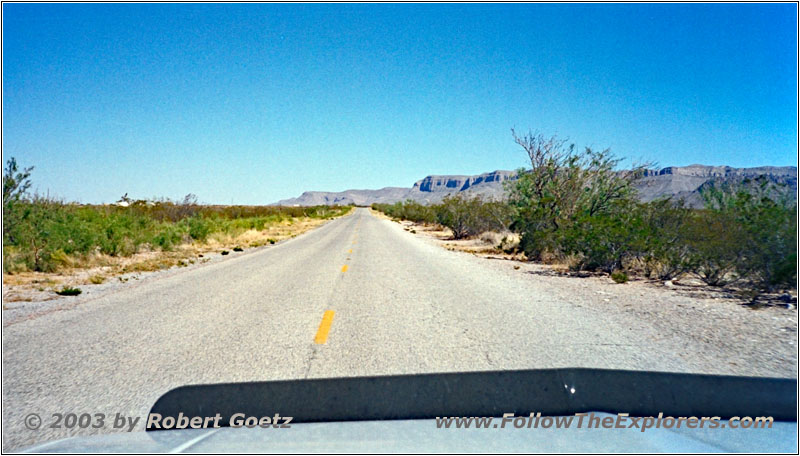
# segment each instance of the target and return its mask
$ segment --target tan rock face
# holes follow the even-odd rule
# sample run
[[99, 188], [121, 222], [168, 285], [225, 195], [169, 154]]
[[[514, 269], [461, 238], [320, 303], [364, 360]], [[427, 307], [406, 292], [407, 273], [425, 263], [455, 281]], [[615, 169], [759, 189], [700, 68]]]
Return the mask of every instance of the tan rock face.
[[[375, 203], [392, 203], [409, 199], [423, 203], [437, 203], [447, 195], [464, 192], [467, 196], [480, 196], [490, 199], [500, 199], [504, 197], [504, 182], [513, 179], [516, 173], [512, 171], [500, 170], [472, 176], [460, 175], [430, 175], [416, 182], [411, 188], [391, 187], [375, 190], [349, 190], [341, 192], [305, 192], [300, 197], [279, 201], [278, 205], [298, 205], [303, 206], [344, 204], [368, 205]], [[685, 199], [689, 205], [697, 207], [703, 206], [699, 192], [701, 187], [713, 180], [739, 179], [764, 175], [774, 182], [787, 185], [794, 195], [797, 189], [797, 167], [776, 167], [734, 168], [723, 166], [690, 165], [685, 167], [668, 167], [658, 170], [647, 171], [644, 178], [636, 183], [641, 201], [650, 201], [662, 197], [671, 196]]]
[[429, 176], [415, 183], [412, 189], [421, 192], [443, 192], [464, 191], [477, 185], [493, 183], [501, 183], [512, 178], [516, 173], [512, 171], [501, 171], [499, 170], [474, 176], [454, 176], [450, 175], [440, 176]]

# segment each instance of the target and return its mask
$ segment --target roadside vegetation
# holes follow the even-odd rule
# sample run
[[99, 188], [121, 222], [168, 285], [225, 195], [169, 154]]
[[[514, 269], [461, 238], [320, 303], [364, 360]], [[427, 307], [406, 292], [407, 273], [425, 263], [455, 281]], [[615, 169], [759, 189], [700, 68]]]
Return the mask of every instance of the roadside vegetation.
[[372, 208], [382, 212], [391, 217], [408, 220], [419, 223], [430, 224], [436, 223], [446, 227], [452, 231], [454, 239], [462, 239], [477, 236], [485, 232], [494, 231], [501, 232], [507, 230], [511, 222], [511, 209], [505, 202], [491, 201], [485, 201], [479, 197], [471, 198], [459, 195], [445, 197], [441, 203], [436, 205], [424, 205], [410, 200], [393, 204], [374, 204]]
[[[243, 246], [252, 247], [274, 243], [279, 239], [298, 231], [303, 222], [324, 220], [344, 215], [352, 209], [348, 206], [335, 207], [219, 206], [197, 204], [196, 196], [189, 194], [181, 201], [157, 200], [133, 200], [125, 197], [116, 205], [85, 205], [65, 202], [29, 194], [32, 168], [21, 169], [13, 157], [6, 162], [3, 178], [3, 274], [31, 271], [56, 272], [71, 268], [88, 267], [114, 263], [113, 259], [129, 257], [141, 252], [163, 253], [138, 266], [141, 271], [188, 264], [176, 252], [188, 246], [230, 246], [235, 251], [243, 251]], [[92, 275], [91, 283], [101, 283], [106, 279], [101, 275]]]
[[521, 137], [512, 131], [514, 139], [525, 151], [530, 161], [530, 168], [520, 169], [517, 178], [507, 182], [508, 199], [502, 202], [455, 196], [447, 197], [441, 204], [425, 205], [409, 201], [392, 205], [377, 204], [372, 207], [394, 218], [449, 227], [455, 239], [480, 236], [487, 231], [514, 232], [520, 240], [516, 248], [532, 261], [563, 264], [576, 271], [607, 272], [617, 283], [624, 283], [632, 276], [666, 281], [692, 275], [710, 286], [734, 287], [744, 298], [755, 302], [760, 293], [795, 289], [797, 277], [797, 206], [787, 189], [764, 178], [706, 185], [701, 191], [706, 204], [700, 209], [689, 208], [682, 200], [666, 199], [645, 203], [639, 202], [633, 183], [644, 175], [648, 165], [635, 166], [627, 170], [619, 170], [620, 159], [607, 150], [598, 151], [587, 147], [580, 151], [560, 139], [532, 133]]

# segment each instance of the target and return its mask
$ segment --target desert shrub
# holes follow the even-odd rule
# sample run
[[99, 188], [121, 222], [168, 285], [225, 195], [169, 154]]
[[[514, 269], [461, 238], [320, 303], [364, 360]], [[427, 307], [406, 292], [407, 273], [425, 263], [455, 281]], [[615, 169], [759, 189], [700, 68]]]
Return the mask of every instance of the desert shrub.
[[[154, 236], [153, 236], [151, 244], [159, 247], [163, 250], [170, 250], [184, 242], [186, 233], [185, 227], [176, 224], [164, 223], [157, 228]], [[129, 255], [133, 253], [137, 250], [138, 246], [144, 243], [143, 240], [139, 242], [130, 242], [131, 247], [125, 250], [121, 255]]]
[[3, 240], [4, 244], [13, 244], [16, 240], [13, 228], [19, 221], [21, 213], [18, 203], [27, 197], [27, 192], [31, 185], [30, 175], [34, 167], [25, 168], [20, 170], [15, 158], [11, 157], [7, 161], [3, 171]]
[[[613, 155], [609, 150], [597, 151], [587, 148], [581, 153], [576, 152], [574, 147], [554, 136], [547, 138], [540, 134], [529, 134], [521, 138], [512, 130], [515, 141], [526, 151], [532, 168], [519, 170], [517, 179], [508, 182], [509, 202], [514, 210], [511, 227], [521, 235], [520, 246], [529, 258], [540, 260], [543, 253], [569, 254], [580, 251], [586, 259], [582, 267], [607, 269], [617, 267], [628, 239], [622, 219], [635, 202], [636, 195], [632, 183], [640, 175], [644, 167], [638, 167], [628, 171], [619, 171], [615, 169], [621, 160]], [[617, 242], [614, 237], [625, 233], [624, 243]]]
[[683, 200], [662, 199], [652, 202], [638, 205], [636, 209], [642, 219], [643, 232], [636, 246], [636, 253], [644, 266], [645, 275], [663, 280], [668, 280], [674, 278], [687, 271], [690, 265], [690, 247], [688, 240], [687, 224], [695, 211], [686, 207]]
[[597, 152], [587, 147], [582, 153], [555, 136], [548, 138], [536, 133], [520, 137], [512, 130], [515, 141], [526, 151], [531, 164], [530, 169], [520, 169], [516, 177], [505, 184], [508, 195], [507, 202], [487, 202], [457, 194], [446, 198], [439, 205], [423, 206], [416, 203], [377, 204], [372, 207], [393, 217], [419, 221], [430, 220], [430, 210], [434, 213], [437, 222], [452, 229], [455, 238], [474, 236], [489, 231], [502, 232], [509, 227], [519, 238], [518, 247], [532, 260], [565, 262], [575, 269], [604, 271], [618, 276], [642, 272], [647, 276], [667, 280], [688, 273], [697, 274], [706, 284], [718, 286], [734, 285], [756, 293], [794, 287], [797, 279], [797, 206], [786, 188], [763, 177], [705, 184], [701, 189], [706, 204], [704, 209], [689, 208], [680, 200], [665, 199], [644, 203], [638, 202], [633, 183], [644, 174], [645, 166], [618, 171], [620, 160], [607, 150]]
[[409, 220], [419, 223], [437, 223], [437, 217], [436, 212], [433, 207], [421, 204], [412, 200], [408, 200], [404, 202], [399, 202], [392, 204], [381, 204], [377, 203], [372, 205], [373, 209], [380, 211], [393, 218]]
[[69, 229], [63, 225], [69, 219], [62, 204], [35, 197], [32, 202], [24, 201], [19, 201], [14, 205], [17, 217], [15, 224], [10, 226], [6, 235], [10, 240], [7, 245], [16, 247], [17, 257], [14, 261], [23, 263], [26, 269], [41, 271], [54, 271], [58, 266], [58, 258], [53, 258], [54, 253], [58, 257], [66, 251], [73, 251], [73, 247], [67, 237]]
[[436, 214], [438, 223], [451, 229], [454, 239], [461, 239], [467, 237], [474, 236], [482, 232], [480, 224], [475, 212], [479, 203], [477, 199], [468, 199], [459, 195], [445, 197], [441, 204], [436, 207]]
[[437, 216], [434, 208], [410, 200], [401, 205], [401, 213], [399, 214], [402, 218], [419, 223], [435, 223], [437, 220]]
[[688, 270], [694, 272], [707, 284], [717, 286], [728, 285], [737, 279], [737, 265], [743, 261], [741, 245], [746, 241], [740, 226], [732, 217], [709, 211], [696, 211], [685, 223], [686, 244], [689, 249], [686, 262]]
[[628, 275], [625, 272], [618, 270], [613, 272], [612, 271], [611, 276], [612, 280], [616, 283], [626, 283], [629, 279]]
[[503, 201], [483, 200], [478, 197], [477, 213], [478, 220], [483, 231], [508, 232], [512, 221], [512, 209], [507, 202]]
[[572, 256], [577, 260], [572, 264], [575, 268], [585, 270], [600, 270], [608, 273], [623, 268], [625, 260], [636, 256], [641, 247], [642, 240], [647, 234], [647, 229], [638, 211], [631, 205], [626, 205], [627, 209], [623, 207], [619, 207], [612, 211], [593, 215], [585, 214], [573, 220], [554, 236], [556, 248], [564, 255]]
[[65, 286], [60, 290], [55, 291], [58, 295], [65, 296], [76, 296], [82, 293], [82, 290], [78, 288]]
[[30, 270], [50, 272], [73, 265], [75, 257], [96, 252], [114, 256], [130, 256], [144, 246], [169, 250], [180, 244], [193, 240], [202, 241], [215, 231], [238, 232], [250, 229], [260, 230], [271, 224], [298, 217], [327, 218], [346, 214], [351, 206], [284, 207], [274, 206], [206, 206], [198, 204], [196, 196], [189, 194], [181, 202], [132, 200], [126, 195], [122, 198], [130, 204], [126, 207], [111, 205], [80, 205], [26, 194], [30, 184], [30, 167], [20, 171], [15, 161], [11, 158], [4, 169], [3, 182], [3, 256], [4, 272], [10, 273]]
[[507, 231], [511, 221], [511, 208], [503, 201], [487, 201], [478, 196], [470, 197], [457, 194], [446, 196], [440, 204], [426, 205], [410, 200], [391, 204], [373, 204], [372, 208], [382, 212], [393, 218], [409, 220], [419, 223], [437, 223], [451, 229], [454, 239], [460, 239], [475, 236], [488, 231]]
[[208, 218], [193, 216], [187, 220], [189, 236], [193, 239], [199, 241], [205, 241], [214, 228], [214, 221]]
[[394, 204], [378, 203], [373, 203], [371, 206], [372, 209], [383, 213], [390, 217], [397, 217], [396, 212], [396, 207], [398, 203]]
[[751, 288], [763, 291], [772, 291], [779, 288], [788, 288], [795, 285], [797, 274], [797, 203], [791, 202], [788, 188], [779, 185], [762, 176], [755, 179], [745, 179], [739, 182], [716, 184], [706, 187], [702, 193], [705, 200], [708, 222], [716, 224], [716, 228], [724, 228], [724, 233], [718, 232], [719, 239], [711, 240], [709, 235], [702, 240], [715, 244], [712, 246], [698, 246], [708, 251], [716, 247], [722, 249], [732, 268]]
[[502, 231], [507, 230], [510, 220], [511, 209], [504, 202], [484, 201], [480, 196], [469, 197], [458, 195], [445, 197], [440, 205], [433, 206], [438, 223], [451, 229], [454, 238], [459, 239], [476, 236], [486, 231]]

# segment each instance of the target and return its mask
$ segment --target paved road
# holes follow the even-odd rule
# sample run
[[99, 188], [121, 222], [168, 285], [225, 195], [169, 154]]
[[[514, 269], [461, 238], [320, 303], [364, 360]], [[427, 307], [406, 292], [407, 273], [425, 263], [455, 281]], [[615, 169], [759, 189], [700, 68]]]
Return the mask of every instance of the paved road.
[[[674, 355], [675, 348], [650, 342], [643, 329], [622, 323], [545, 288], [534, 276], [496, 267], [492, 261], [449, 251], [405, 231], [397, 224], [375, 217], [363, 208], [287, 242], [201, 267], [163, 275], [66, 310], [8, 326], [3, 330], [3, 449], [8, 450], [69, 435], [52, 430], [29, 431], [23, 425], [23, 416], [32, 412], [47, 418], [58, 412], [122, 413], [143, 418], [156, 399], [169, 389], [186, 384], [323, 377], [523, 368], [592, 367], [689, 371], [694, 368]], [[327, 334], [319, 329], [327, 311], [333, 312]]]

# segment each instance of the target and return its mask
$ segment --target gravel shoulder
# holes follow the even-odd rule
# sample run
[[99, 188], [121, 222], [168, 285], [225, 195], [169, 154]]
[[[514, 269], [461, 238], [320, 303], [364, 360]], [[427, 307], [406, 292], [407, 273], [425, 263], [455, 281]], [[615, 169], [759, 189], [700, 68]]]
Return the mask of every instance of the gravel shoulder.
[[741, 300], [729, 294], [706, 286], [635, 279], [620, 285], [605, 276], [580, 277], [564, 275], [558, 267], [522, 261], [516, 256], [499, 253], [480, 240], [454, 241], [448, 238], [448, 233], [436, 227], [428, 227], [405, 221], [395, 223], [405, 231], [428, 243], [450, 251], [469, 261], [486, 266], [511, 277], [528, 277], [530, 281], [535, 281], [563, 303], [579, 307], [590, 307], [624, 326], [641, 328], [651, 335], [649, 342], [674, 344], [677, 355], [689, 359], [706, 359], [705, 367], [698, 370], [706, 373], [772, 377], [798, 378], [798, 314], [796, 304], [776, 305], [755, 309], [743, 304]]

